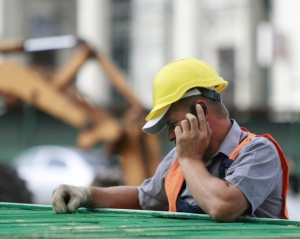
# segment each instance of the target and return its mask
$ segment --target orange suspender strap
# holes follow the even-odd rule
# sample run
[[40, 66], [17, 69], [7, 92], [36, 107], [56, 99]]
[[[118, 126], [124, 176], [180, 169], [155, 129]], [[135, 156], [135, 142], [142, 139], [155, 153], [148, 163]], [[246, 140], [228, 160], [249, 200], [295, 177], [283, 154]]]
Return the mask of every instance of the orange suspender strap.
[[[230, 153], [229, 159], [234, 160], [236, 159], [236, 157], [241, 149], [249, 142], [250, 142], [253, 137], [256, 137], [256, 135], [252, 133], [248, 132], [248, 134], [246, 138], [235, 148], [231, 154]], [[244, 128], [240, 128], [244, 131], [246, 131], [246, 129]]]
[[263, 136], [267, 138], [273, 142], [277, 150], [280, 157], [282, 169], [283, 171], [282, 192], [282, 196], [283, 200], [282, 205], [282, 214], [281, 218], [284, 219], [289, 219], [289, 217], [286, 199], [287, 199], [288, 190], [289, 186], [289, 170], [287, 162], [284, 154], [280, 146], [279, 145], [272, 136], [268, 134], [264, 134]]
[[248, 136], [239, 144], [237, 148], [233, 151], [229, 157], [229, 159], [234, 160], [235, 160], [237, 155], [243, 146], [244, 146], [249, 142], [250, 142], [253, 137], [264, 137], [270, 140], [275, 146], [277, 150], [280, 157], [281, 165], [283, 171], [282, 192], [282, 200], [283, 198], [282, 207], [282, 213], [281, 218], [283, 219], [287, 219], [289, 218], [287, 206], [286, 201], [289, 184], [289, 172], [287, 162], [281, 148], [274, 138], [270, 135], [268, 134], [260, 135], [256, 135], [247, 131], [248, 130], [244, 128], [240, 128], [244, 131], [248, 132]]
[[170, 168], [165, 180], [165, 189], [169, 204], [169, 211], [172, 212], [177, 212], [177, 199], [184, 182], [184, 177], [182, 172], [177, 158], [176, 157]]

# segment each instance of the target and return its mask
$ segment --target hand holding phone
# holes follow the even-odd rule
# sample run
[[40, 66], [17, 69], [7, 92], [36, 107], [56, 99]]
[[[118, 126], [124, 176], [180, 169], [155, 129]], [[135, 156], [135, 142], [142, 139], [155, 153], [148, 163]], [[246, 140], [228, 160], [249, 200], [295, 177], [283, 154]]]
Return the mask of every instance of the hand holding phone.
[[[191, 109], [191, 113], [196, 116], [197, 120], [198, 118], [196, 109], [196, 105], [192, 105]], [[200, 106], [202, 107], [204, 114], [204, 116], [206, 116], [207, 110], [206, 106], [202, 105]]]

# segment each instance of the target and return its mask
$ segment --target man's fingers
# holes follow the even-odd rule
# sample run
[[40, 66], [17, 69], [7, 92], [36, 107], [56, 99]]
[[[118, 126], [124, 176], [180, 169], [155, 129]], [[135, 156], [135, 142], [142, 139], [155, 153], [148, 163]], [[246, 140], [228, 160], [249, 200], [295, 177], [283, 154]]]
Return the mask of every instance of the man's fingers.
[[205, 116], [202, 108], [200, 104], [197, 104], [196, 107], [197, 112], [198, 116], [199, 124], [199, 129], [202, 130], [207, 127], [206, 122]]
[[68, 211], [67, 207], [64, 202], [54, 201], [56, 202], [52, 202], [52, 207], [54, 211], [58, 214], [64, 213], [68, 213]]
[[186, 117], [189, 122], [188, 126], [189, 126], [188, 130], [195, 131], [199, 129], [199, 125], [198, 121], [199, 122], [198, 118], [194, 115], [190, 113], [189, 112], [186, 116]]
[[70, 201], [68, 202], [67, 207], [69, 213], [74, 213], [79, 206], [80, 206], [81, 202], [80, 198], [78, 197], [71, 197]]
[[190, 131], [191, 127], [189, 121], [187, 120], [182, 120], [181, 123], [182, 131], [184, 132], [186, 132]]
[[176, 137], [180, 134], [182, 134], [182, 130], [180, 126], [176, 126], [174, 130]]
[[54, 191], [52, 199], [52, 207], [55, 212], [59, 214], [62, 213], [67, 213], [68, 211], [65, 201], [65, 199], [60, 190], [56, 191]]

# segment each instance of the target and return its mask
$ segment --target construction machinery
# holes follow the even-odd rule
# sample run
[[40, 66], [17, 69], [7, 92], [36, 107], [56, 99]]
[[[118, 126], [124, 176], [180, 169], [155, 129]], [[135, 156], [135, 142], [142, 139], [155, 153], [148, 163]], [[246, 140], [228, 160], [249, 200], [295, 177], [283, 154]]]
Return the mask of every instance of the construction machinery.
[[[50, 74], [45, 74], [45, 71], [28, 64], [22, 64], [18, 62], [5, 60], [0, 65], [0, 94], [9, 99], [18, 99], [33, 105], [42, 111], [78, 129], [79, 132], [76, 144], [79, 148], [86, 149], [92, 149], [98, 142], [106, 143], [107, 154], [117, 154], [121, 156], [120, 166], [123, 173], [124, 183], [127, 185], [138, 185], [146, 178], [152, 176], [161, 159], [161, 151], [160, 140], [158, 136], [150, 136], [142, 132], [141, 128], [145, 122], [146, 111], [138, 99], [133, 93], [129, 86], [127, 78], [113, 61], [103, 54], [95, 50], [85, 41], [81, 40], [74, 36], [63, 36], [58, 37], [35, 39], [29, 39], [22, 41], [4, 41], [0, 42], [0, 53], [5, 54], [16, 52], [24, 53], [37, 51], [56, 50], [71, 47], [75, 47], [75, 53], [67, 63]], [[93, 59], [97, 61], [114, 88], [128, 101], [129, 106], [125, 113], [120, 117], [115, 117], [112, 113], [98, 107], [97, 108], [88, 103], [76, 89], [72, 84], [79, 70], [89, 59]]]

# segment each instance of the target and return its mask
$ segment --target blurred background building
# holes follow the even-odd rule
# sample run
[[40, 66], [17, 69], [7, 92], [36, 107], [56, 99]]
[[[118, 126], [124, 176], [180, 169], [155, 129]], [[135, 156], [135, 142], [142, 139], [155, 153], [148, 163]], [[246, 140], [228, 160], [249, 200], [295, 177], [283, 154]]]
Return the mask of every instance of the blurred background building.
[[[223, 99], [231, 114], [241, 125], [256, 133], [270, 133], [281, 145], [287, 156], [293, 160], [296, 169], [294, 174], [298, 176], [300, 168], [298, 149], [300, 134], [300, 67], [300, 31], [298, 25], [300, 2], [291, 0], [146, 0], [76, 0], [0, 0], [0, 39], [22, 39], [69, 35], [73, 35], [85, 40], [96, 49], [110, 57], [122, 70], [127, 77], [129, 85], [146, 110], [150, 110], [152, 105], [152, 80], [161, 67], [175, 59], [191, 57], [202, 59], [212, 65], [230, 85], [222, 94]], [[21, 110], [10, 110], [2, 101], [0, 121], [0, 154], [3, 161], [8, 161], [19, 152], [31, 146], [49, 144], [74, 146], [77, 132], [73, 128], [27, 104], [23, 104]], [[110, 84], [100, 67], [91, 61], [85, 64], [75, 79], [75, 87], [93, 106], [109, 109], [117, 113], [128, 106], [122, 97]], [[15, 59], [21, 62], [39, 64], [45, 67], [56, 69], [74, 54], [72, 49], [60, 51], [45, 51], [20, 55], [0, 54], [0, 61]], [[165, 153], [172, 146], [163, 141], [161, 146]]]

